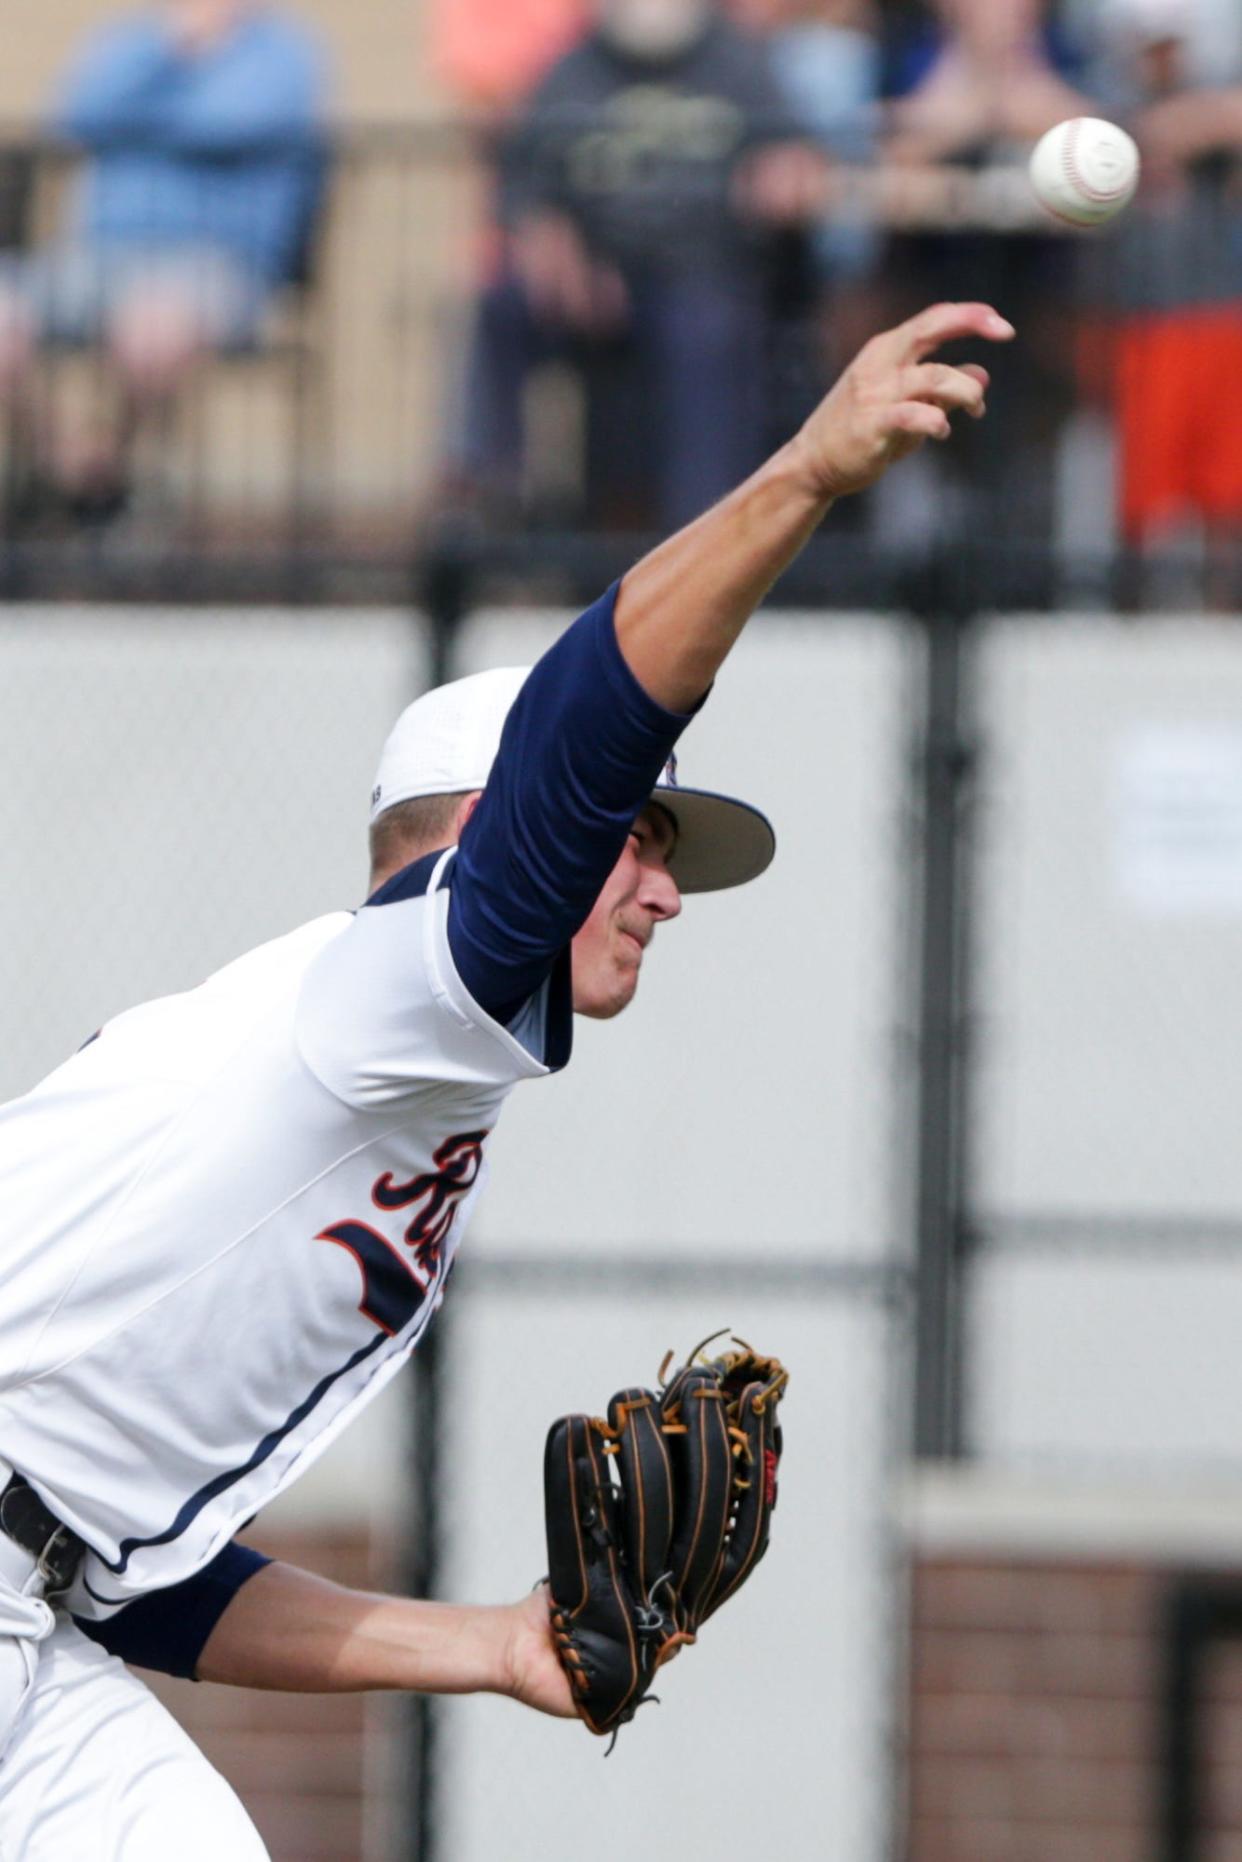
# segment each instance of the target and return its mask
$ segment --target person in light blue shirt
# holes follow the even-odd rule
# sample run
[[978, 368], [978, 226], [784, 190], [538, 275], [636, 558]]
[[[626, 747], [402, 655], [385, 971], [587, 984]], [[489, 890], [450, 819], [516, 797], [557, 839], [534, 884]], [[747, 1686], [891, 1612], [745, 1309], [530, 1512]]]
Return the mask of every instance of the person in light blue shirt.
[[[167, 401], [201, 352], [255, 342], [271, 295], [295, 275], [315, 218], [324, 170], [323, 137], [327, 74], [324, 50], [303, 23], [255, 0], [167, 0], [166, 4], [116, 20], [97, 31], [70, 63], [47, 120], [49, 134], [85, 154], [69, 185], [64, 229], [50, 249], [10, 263], [0, 275], [0, 395], [20, 396], [33, 350], [42, 342], [102, 345], [116, 371], [122, 391], [122, 436], [150, 405]], [[63, 480], [109, 483], [119, 469], [116, 436], [63, 445], [50, 469]]]
[[[770, 66], [792, 115], [833, 161], [861, 167], [875, 160], [882, 62], [874, 0], [727, 0], [727, 13], [739, 26], [765, 40]], [[814, 234], [814, 255], [821, 278], [834, 287], [868, 279], [878, 255], [878, 239], [863, 209], [848, 198], [825, 214]]]

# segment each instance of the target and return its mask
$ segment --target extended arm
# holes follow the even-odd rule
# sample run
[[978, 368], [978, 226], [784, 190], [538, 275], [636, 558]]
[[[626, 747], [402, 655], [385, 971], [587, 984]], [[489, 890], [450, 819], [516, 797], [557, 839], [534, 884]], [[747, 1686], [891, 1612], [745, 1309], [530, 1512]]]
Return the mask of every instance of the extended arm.
[[166, 143], [171, 153], [206, 159], [264, 152], [294, 153], [314, 142], [323, 120], [327, 87], [325, 69], [317, 46], [297, 33], [279, 31], [271, 24], [260, 38], [239, 46], [229, 57], [200, 60], [188, 68], [181, 97], [167, 124]]
[[160, 140], [167, 115], [167, 93], [177, 76], [177, 62], [171, 41], [156, 22], [144, 19], [108, 26], [93, 37], [77, 58], [63, 84], [51, 116], [56, 132], [95, 149], [116, 142], [146, 143]]
[[269, 25], [207, 55], [182, 48], [164, 22], [143, 17], [106, 29], [90, 42], [67, 79], [52, 119], [57, 131], [90, 148], [145, 146], [184, 156], [206, 158], [300, 148], [311, 140], [322, 117], [325, 83], [321, 56], [311, 40]]
[[795, 438], [745, 484], [626, 573], [616, 600], [598, 603], [546, 653], [513, 707], [486, 793], [463, 836], [450, 911], [450, 942], [460, 975], [476, 1001], [503, 1022], [531, 995], [586, 916], [669, 752], [765, 592], [804, 546], [837, 497], [861, 490], [926, 439], [947, 439], [955, 410], [982, 416], [988, 376], [977, 364], [959, 368], [927, 360], [942, 343], [965, 337], [1007, 341], [1013, 328], [986, 304], [945, 304], [869, 342]]
[[1152, 104], [1138, 114], [1131, 126], [1143, 152], [1145, 163], [1157, 167], [1193, 162], [1220, 151], [1235, 151], [1242, 146], [1242, 85], [1182, 91]]
[[617, 641], [632, 672], [649, 696], [672, 711], [685, 711], [702, 697], [759, 602], [808, 541], [837, 497], [864, 489], [926, 439], [947, 439], [953, 410], [983, 415], [988, 376], [977, 364], [955, 367], [927, 360], [940, 345], [967, 336], [1002, 342], [1013, 336], [1012, 326], [985, 304], [942, 304], [869, 342], [795, 438], [735, 492], [640, 562], [623, 580], [616, 612]]
[[384, 1689], [434, 1693], [490, 1692], [508, 1695], [549, 1714], [571, 1718], [575, 1710], [552, 1644], [545, 1593], [540, 1589], [513, 1606], [469, 1606], [407, 1599], [353, 1591], [280, 1562], [267, 1565], [239, 1591], [219, 1619], [198, 1658], [197, 1678], [245, 1687], [314, 1692], [351, 1692]]
[[141, 1597], [103, 1621], [76, 1618], [80, 1628], [111, 1653], [136, 1666], [176, 1676], [256, 1688], [319, 1692], [389, 1689], [451, 1693], [488, 1691], [510, 1695], [547, 1713], [569, 1716], [574, 1711], [549, 1632], [546, 1592], [541, 1588], [512, 1606], [467, 1606], [418, 1601], [350, 1590], [234, 1542], [191, 1578]]

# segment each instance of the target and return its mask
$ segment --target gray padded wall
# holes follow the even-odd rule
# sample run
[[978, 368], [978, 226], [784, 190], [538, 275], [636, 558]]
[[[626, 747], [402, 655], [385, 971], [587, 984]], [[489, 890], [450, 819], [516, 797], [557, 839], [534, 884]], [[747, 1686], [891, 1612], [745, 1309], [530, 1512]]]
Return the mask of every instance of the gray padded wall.
[[1242, 1321], [1242, 1251], [1222, 1231], [1242, 1218], [1237, 1069], [1242, 1037], [1242, 637], [1223, 621], [1080, 618], [999, 622], [983, 645], [979, 699], [985, 732], [977, 931], [980, 1021], [975, 1168], [980, 1202], [1005, 1251], [980, 1265], [974, 1327], [976, 1377], [969, 1399], [972, 1438], [986, 1457], [1013, 1463], [1041, 1460], [1163, 1466], [1172, 1475], [1192, 1463], [1223, 1463], [1237, 1478], [1242, 1375], [1235, 1343]]

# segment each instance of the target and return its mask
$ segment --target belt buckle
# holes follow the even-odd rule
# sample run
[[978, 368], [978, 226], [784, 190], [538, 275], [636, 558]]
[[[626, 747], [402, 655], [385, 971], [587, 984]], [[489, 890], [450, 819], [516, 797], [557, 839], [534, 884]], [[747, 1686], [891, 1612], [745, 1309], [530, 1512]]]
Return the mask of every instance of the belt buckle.
[[36, 1569], [44, 1581], [46, 1595], [54, 1595], [68, 1589], [73, 1580], [80, 1557], [81, 1545], [69, 1528], [61, 1523], [51, 1534], [37, 1556]]

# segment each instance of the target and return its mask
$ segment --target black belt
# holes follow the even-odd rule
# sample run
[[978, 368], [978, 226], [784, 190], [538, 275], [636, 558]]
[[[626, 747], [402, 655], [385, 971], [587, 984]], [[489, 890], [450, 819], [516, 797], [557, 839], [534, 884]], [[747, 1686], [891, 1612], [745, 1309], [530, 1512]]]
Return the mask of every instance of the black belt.
[[37, 1569], [44, 1578], [46, 1595], [65, 1591], [72, 1582], [85, 1549], [83, 1541], [54, 1515], [20, 1473], [14, 1473], [0, 1494], [0, 1531], [35, 1558]]

